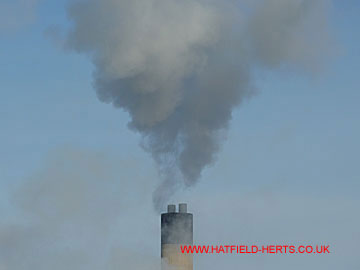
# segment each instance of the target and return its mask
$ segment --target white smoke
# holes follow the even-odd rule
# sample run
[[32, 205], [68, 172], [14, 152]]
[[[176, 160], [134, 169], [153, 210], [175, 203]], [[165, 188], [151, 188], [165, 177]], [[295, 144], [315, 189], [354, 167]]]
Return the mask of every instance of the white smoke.
[[213, 163], [228, 129], [233, 109], [245, 98], [253, 95], [255, 89], [251, 74], [254, 68], [272, 69], [284, 66], [312, 71], [317, 69], [328, 49], [327, 1], [297, 0], [235, 1], [187, 0], [89, 0], [73, 2], [68, 11], [69, 17], [73, 24], [68, 36], [67, 44], [68, 48], [90, 56], [95, 66], [94, 83], [99, 99], [122, 109], [129, 113], [131, 120], [128, 127], [142, 135], [142, 147], [151, 154], [157, 165], [163, 181], [154, 194], [155, 208], [160, 209], [177, 188], [193, 185], [200, 177], [203, 169]]

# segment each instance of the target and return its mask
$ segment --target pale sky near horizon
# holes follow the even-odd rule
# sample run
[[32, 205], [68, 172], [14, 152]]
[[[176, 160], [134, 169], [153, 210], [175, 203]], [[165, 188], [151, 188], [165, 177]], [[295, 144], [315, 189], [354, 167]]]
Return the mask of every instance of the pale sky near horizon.
[[[206, 261], [202, 256], [196, 263], [203, 269], [222, 267], [224, 262], [229, 269], [242, 265], [248, 269], [334, 269], [357, 270], [360, 266], [357, 249], [360, 238], [360, 168], [359, 164], [360, 142], [360, 103], [359, 74], [360, 68], [359, 1], [334, 1], [330, 21], [337, 48], [336, 53], [323, 70], [315, 75], [297, 73], [284, 70], [273, 72], [258, 72], [256, 83], [258, 94], [247, 100], [234, 112], [229, 133], [215, 164], [205, 170], [199, 183], [195, 187], [175, 195], [174, 202], [185, 200], [189, 202], [189, 208], [196, 215], [195, 238], [200, 242], [263, 242], [285, 241], [330, 242], [335, 252], [327, 257], [285, 257], [265, 256], [260, 259], [216, 256]], [[140, 200], [135, 199], [138, 194], [128, 194], [131, 202], [139, 202], [141, 210], [134, 215], [134, 221], [121, 222], [123, 230], [133, 234], [138, 230], [146, 229], [132, 240], [127, 234], [115, 233], [117, 239], [133, 251], [140, 245], [149, 256], [158, 256], [158, 216], [151, 208], [151, 195], [157, 183], [155, 164], [139, 145], [140, 136], [127, 129], [128, 114], [99, 101], [92, 86], [92, 63], [84, 56], [62, 50], [46, 33], [54, 26], [66, 27], [68, 23], [65, 10], [66, 1], [34, 1], [33, 14], [23, 15], [25, 21], [0, 32], [0, 89], [2, 96], [0, 103], [0, 214], [0, 225], [17, 220], [13, 204], [13, 194], [20, 187], [46, 170], [48, 162], [64, 149], [84, 153], [89, 152], [92, 160], [98, 153], [115, 162], [123, 162], [111, 174], [125, 166], [124, 174], [117, 180], [125, 182], [129, 192], [136, 190], [137, 177], [145, 181]], [[150, 218], [149, 224], [142, 224], [142, 217]], [[110, 187], [100, 193], [106, 199]], [[132, 209], [122, 211], [130, 218]], [[109, 241], [105, 243], [99, 240], [98, 244], [108, 247]], [[0, 270], [3, 270], [0, 255]]]

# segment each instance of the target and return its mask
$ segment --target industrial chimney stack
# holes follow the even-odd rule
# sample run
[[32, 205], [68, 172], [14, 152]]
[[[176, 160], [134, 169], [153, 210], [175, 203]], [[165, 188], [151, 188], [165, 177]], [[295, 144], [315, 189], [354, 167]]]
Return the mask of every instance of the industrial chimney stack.
[[179, 211], [176, 212], [176, 205], [168, 205], [168, 212], [161, 215], [161, 248], [162, 270], [166, 270], [170, 269], [175, 270], [193, 270], [193, 254], [182, 254], [180, 247], [182, 245], [193, 245], [193, 216], [191, 213], [187, 213], [187, 205], [182, 203], [183, 204], [179, 204]]

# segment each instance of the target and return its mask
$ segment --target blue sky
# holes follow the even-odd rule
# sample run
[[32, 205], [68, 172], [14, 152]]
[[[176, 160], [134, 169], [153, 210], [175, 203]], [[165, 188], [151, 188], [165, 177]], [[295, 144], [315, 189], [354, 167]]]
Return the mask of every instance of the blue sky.
[[[176, 199], [187, 198], [194, 194], [200, 198], [206, 194], [238, 194], [246, 198], [254, 194], [285, 194], [299, 198], [317, 198], [333, 201], [334, 205], [347, 205], [348, 199], [356, 210], [360, 205], [359, 199], [360, 107], [359, 74], [360, 66], [359, 7], [359, 1], [334, 1], [331, 17], [332, 30], [338, 49], [334, 58], [329, 60], [324, 70], [317, 75], [301, 74], [283, 70], [271, 73], [260, 71], [256, 83], [259, 90], [257, 95], [247, 100], [234, 112], [228, 137], [217, 157], [217, 163], [205, 171], [199, 184], [191, 190], [177, 195]], [[44, 1], [35, 6], [35, 18], [18, 29], [0, 34], [0, 89], [2, 96], [0, 100], [0, 204], [0, 212], [11, 215], [9, 200], [13, 191], [35, 173], [42, 169], [50, 154], [65, 147], [72, 147], [97, 151], [125, 159], [135, 160], [143, 176], [150, 175], [155, 186], [156, 171], [152, 160], [138, 145], [141, 136], [127, 130], [128, 114], [98, 100], [92, 86], [92, 65], [86, 57], [59, 49], [44, 33], [51, 26], [67, 27], [68, 23], [65, 11], [66, 1]], [[354, 214], [345, 209], [334, 209], [339, 214], [345, 211], [344, 218], [350, 221]], [[352, 225], [346, 223], [338, 230], [353, 229], [360, 219], [356, 219]], [[356, 269], [356, 256], [349, 257], [349, 269]], [[200, 211], [203, 204], [199, 203], [194, 209]], [[354, 240], [360, 241], [358, 228]], [[262, 207], [254, 205], [258, 211]]]

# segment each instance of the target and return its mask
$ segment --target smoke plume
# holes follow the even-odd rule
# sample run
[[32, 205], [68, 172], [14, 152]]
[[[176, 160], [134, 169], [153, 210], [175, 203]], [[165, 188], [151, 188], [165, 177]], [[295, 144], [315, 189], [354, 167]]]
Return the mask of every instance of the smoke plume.
[[199, 179], [204, 168], [213, 163], [228, 129], [233, 109], [246, 98], [254, 94], [255, 85], [253, 73], [254, 69], [269, 69], [288, 67], [308, 71], [317, 70], [328, 49], [327, 1], [297, 0], [235, 1], [187, 0], [89, 0], [72, 3], [68, 10], [69, 17], [73, 24], [67, 39], [67, 46], [72, 50], [89, 55], [95, 67], [94, 74], [94, 86], [101, 101], [111, 104], [126, 111], [130, 117], [129, 128], [142, 135], [142, 147], [150, 153], [157, 165], [163, 181], [154, 193], [155, 207], [159, 209], [178, 188], [191, 186]]

